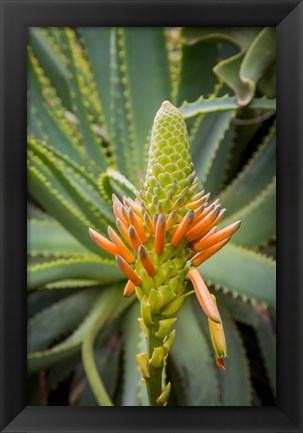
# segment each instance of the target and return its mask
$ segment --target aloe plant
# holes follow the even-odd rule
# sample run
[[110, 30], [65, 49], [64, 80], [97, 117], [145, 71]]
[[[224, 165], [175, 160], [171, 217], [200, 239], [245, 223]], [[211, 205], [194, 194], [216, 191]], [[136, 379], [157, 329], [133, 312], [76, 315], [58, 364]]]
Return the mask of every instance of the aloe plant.
[[[226, 371], [221, 371], [215, 364], [207, 320], [202, 314], [198, 300], [188, 295], [175, 323], [176, 335], [161, 382], [172, 383], [169, 399], [167, 391], [160, 402], [171, 405], [248, 405], [266, 402], [259, 385], [275, 395], [275, 271], [274, 252], [275, 230], [275, 89], [274, 82], [275, 36], [273, 29], [208, 28], [204, 29], [117, 28], [85, 28], [81, 29], [37, 28], [30, 31], [28, 55], [28, 236], [28, 344], [29, 400], [31, 404], [51, 403], [52, 390], [63, 383], [69, 386], [69, 404], [130, 405], [148, 405], [148, 393], [135, 355], [146, 353], [144, 330], [137, 324], [141, 314], [135, 298], [122, 296], [127, 280], [110, 253], [99, 248], [89, 239], [88, 228], [107, 237], [107, 227], [115, 225], [115, 217], [112, 211], [112, 194], [121, 200], [124, 195], [134, 204], [147, 169], [147, 157], [153, 118], [164, 100], [169, 100], [178, 107], [187, 125], [191, 153], [200, 189], [209, 191], [214, 202], [218, 198], [227, 212], [224, 218], [224, 227], [242, 219], [242, 227], [225, 247], [198, 267], [210, 291], [215, 294], [224, 326], [229, 357], [224, 360]], [[144, 357], [138, 358], [144, 373]]]

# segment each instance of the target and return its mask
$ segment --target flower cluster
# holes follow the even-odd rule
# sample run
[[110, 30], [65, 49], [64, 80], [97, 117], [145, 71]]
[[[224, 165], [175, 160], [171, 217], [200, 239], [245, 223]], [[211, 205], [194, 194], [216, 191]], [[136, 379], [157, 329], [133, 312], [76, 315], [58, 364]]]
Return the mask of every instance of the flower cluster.
[[200, 265], [223, 247], [240, 226], [240, 220], [222, 229], [217, 228], [225, 213], [218, 199], [209, 203], [210, 194], [203, 191], [197, 192], [198, 182], [191, 159], [186, 125], [180, 112], [169, 102], [165, 100], [156, 116], [153, 125], [146, 178], [142, 181], [138, 196], [134, 200], [123, 196], [122, 201], [113, 194], [113, 208], [118, 233], [109, 226], [108, 231], [109, 240], [90, 228], [90, 235], [95, 243], [115, 257], [118, 266], [128, 279], [124, 291], [124, 296], [132, 296], [135, 292], [141, 304], [141, 316], [139, 320], [147, 339], [147, 352], [137, 356], [150, 399], [150, 404], [161, 405], [166, 404], [171, 384], [166, 385], [163, 390], [161, 376], [175, 333], [170, 332], [176, 320], [176, 316], [186, 298], [190, 293], [187, 289], [187, 280], [191, 281], [200, 304], [208, 319], [211, 337], [215, 351], [217, 364], [224, 369], [223, 357], [227, 356], [227, 351], [223, 327], [215, 298], [209, 291], [196, 267]]

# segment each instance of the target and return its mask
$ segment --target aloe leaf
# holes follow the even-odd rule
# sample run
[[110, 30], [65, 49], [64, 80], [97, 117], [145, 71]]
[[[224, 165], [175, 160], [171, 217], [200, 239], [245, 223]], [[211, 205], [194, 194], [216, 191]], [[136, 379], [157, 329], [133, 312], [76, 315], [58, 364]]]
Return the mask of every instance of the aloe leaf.
[[76, 289], [65, 288], [67, 289], [61, 290], [37, 291], [30, 293], [27, 297], [27, 316], [28, 320], [34, 316], [42, 310], [48, 307], [54, 303], [59, 301], [65, 297], [76, 293]]
[[124, 406], [148, 406], [146, 387], [140, 380], [142, 376], [136, 357], [137, 354], [146, 351], [146, 341], [138, 321], [139, 316], [140, 318], [139, 304], [137, 301], [129, 310], [125, 316], [123, 326], [125, 332], [124, 347], [123, 379], [123, 387], [121, 404]]
[[71, 105], [69, 90], [69, 84], [68, 71], [65, 64], [60, 57], [55, 48], [56, 48], [50, 35], [48, 34], [47, 29], [37, 28], [29, 28], [29, 42], [37, 59], [38, 59], [41, 66], [47, 73], [53, 87], [55, 87], [59, 96], [64, 102], [65, 106], [70, 109]]
[[43, 286], [49, 283], [66, 279], [72, 279], [77, 278], [82, 279], [97, 280], [104, 284], [111, 282], [113, 283], [124, 279], [125, 277], [117, 266], [115, 262], [94, 256], [88, 256], [84, 257], [81, 257], [65, 259], [60, 259], [28, 267], [28, 289], [33, 290]]
[[134, 185], [124, 176], [120, 173], [113, 169], [109, 169], [100, 175], [98, 182], [98, 186], [103, 198], [108, 202], [112, 204], [112, 195], [114, 194], [121, 199], [123, 196], [135, 198], [138, 193], [138, 191]]
[[219, 395], [219, 388], [218, 377], [216, 373], [214, 360], [210, 353], [206, 338], [194, 314], [190, 303], [186, 302], [178, 315], [178, 319], [176, 323], [176, 337], [170, 353], [174, 364], [178, 370], [185, 387], [186, 397], [186, 405], [191, 406], [214, 406], [220, 404]]
[[255, 153], [247, 164], [228, 187], [221, 193], [220, 198], [222, 205], [228, 209], [229, 213], [233, 213], [245, 206], [258, 195], [271, 181], [275, 173], [275, 163], [276, 137], [275, 128], [272, 128], [262, 144]]
[[55, 154], [45, 146], [41, 145], [33, 140], [28, 140], [28, 148], [43, 161], [50, 170], [56, 177], [62, 186], [73, 199], [85, 217], [86, 216], [96, 226], [103, 223], [106, 227], [110, 221], [113, 221], [112, 212], [106, 202], [100, 196], [91, 179], [89, 181], [86, 176], [82, 174], [80, 170], [75, 169], [71, 164], [66, 163], [63, 158], [59, 159], [56, 154]]
[[217, 79], [212, 70], [219, 58], [219, 49], [217, 41], [202, 41], [193, 45], [184, 44], [188, 29], [183, 29], [181, 36], [181, 42], [183, 39], [181, 54], [181, 68], [178, 89], [177, 99], [176, 104], [181, 105], [185, 100], [190, 101], [194, 101], [202, 95], [206, 97], [213, 92]]
[[242, 81], [239, 72], [243, 61], [245, 57], [245, 53], [241, 52], [220, 62], [214, 69], [219, 78], [225, 81], [229, 87], [233, 89], [236, 95], [239, 105], [247, 105], [250, 101], [253, 95], [253, 90], [248, 83]]
[[[108, 289], [101, 292], [90, 312], [77, 329], [65, 340], [49, 349], [40, 352], [36, 352], [28, 355], [28, 373], [32, 374], [42, 368], [47, 368], [70, 357], [79, 352], [83, 339], [89, 327], [100, 313], [100, 309], [106, 310], [106, 305], [109, 294], [109, 289]], [[113, 297], [116, 293], [114, 291], [112, 295]]]
[[[102, 140], [97, 135], [93, 129], [92, 124], [92, 119], [90, 113], [90, 108], [87, 100], [90, 90], [87, 84], [87, 76], [85, 76], [81, 62], [83, 59], [80, 52], [80, 47], [77, 43], [74, 32], [70, 29], [66, 29], [64, 36], [65, 37], [68, 62], [67, 62], [69, 74], [71, 74], [71, 81], [70, 79], [73, 112], [77, 117], [83, 145], [85, 146], [86, 150], [96, 172], [100, 171], [108, 166], [109, 161], [105, 154], [105, 150], [102, 144]], [[102, 116], [101, 108], [100, 110], [100, 116]]]
[[46, 379], [47, 381], [47, 385], [51, 391], [52, 390], [57, 388], [58, 384], [70, 376], [74, 372], [76, 367], [80, 365], [81, 357], [79, 353], [69, 358], [62, 361], [57, 364], [52, 366], [50, 370], [48, 370]]
[[209, 170], [205, 185], [205, 190], [211, 192], [212, 196], [218, 196], [223, 187], [226, 175], [228, 165], [233, 143], [234, 126], [231, 123], [228, 129], [227, 129], [216, 153], [215, 157]]
[[91, 255], [91, 252], [88, 250], [81, 244], [68, 232], [59, 224], [55, 222], [50, 222], [47, 220], [42, 221], [30, 220], [28, 224], [28, 251], [30, 255], [35, 256], [41, 255], [45, 257], [51, 256], [56, 257], [78, 256]]
[[234, 56], [220, 62], [214, 69], [217, 75], [222, 79], [235, 91], [239, 105], [247, 105], [253, 99], [255, 92], [256, 84], [269, 66], [273, 63], [275, 56], [275, 34], [274, 29], [268, 28], [264, 28], [258, 35], [248, 48], [246, 53], [243, 51]]
[[[28, 373], [32, 374], [42, 368], [47, 368], [70, 357], [80, 351], [83, 340], [88, 330], [99, 316], [102, 314], [106, 320], [106, 324], [108, 325], [114, 321], [129, 306], [132, 301], [128, 298], [126, 299], [121, 296], [122, 291], [120, 286], [111, 286], [106, 288], [102, 289], [100, 295], [92, 307], [91, 311], [75, 331], [65, 340], [49, 349], [39, 352], [35, 352], [29, 355], [28, 356]], [[113, 309], [113, 300], [117, 301], [117, 297], [120, 293], [121, 298], [118, 303], [116, 302]]]
[[276, 232], [276, 182], [275, 178], [264, 191], [246, 206], [234, 213], [224, 220], [224, 225], [228, 225], [231, 221], [242, 220], [241, 228], [233, 237], [233, 242], [246, 247], [255, 248], [275, 238]]
[[213, 113], [203, 116], [199, 125], [191, 141], [192, 156], [195, 163], [195, 169], [201, 183], [204, 187], [206, 180], [221, 144], [224, 138], [224, 136], [235, 114], [235, 110], [221, 113]]
[[218, 304], [223, 303], [235, 320], [244, 323], [253, 327], [256, 333], [266, 367], [274, 392], [276, 389], [276, 341], [273, 321], [268, 313], [260, 304], [252, 305], [248, 303], [244, 303], [239, 299], [235, 299], [230, 296], [226, 296], [221, 293], [217, 293]]
[[29, 189], [37, 201], [52, 215], [71, 233], [84, 245], [90, 250], [100, 255], [105, 255], [100, 248], [93, 244], [88, 234], [88, 228], [90, 227], [98, 230], [92, 222], [83, 216], [83, 215], [71, 200], [62, 187], [56, 180], [51, 172], [44, 167], [41, 160], [36, 160], [31, 159], [28, 169], [28, 181]]
[[81, 29], [86, 55], [89, 61], [97, 87], [104, 111], [105, 122], [109, 130], [110, 118], [110, 94], [109, 90], [110, 74], [109, 63], [110, 65], [110, 28], [108, 27], [101, 28], [93, 27], [86, 27]]
[[29, 50], [28, 75], [29, 103], [29, 132], [33, 131], [37, 139], [42, 139], [48, 142], [50, 146], [54, 147], [78, 162], [83, 162], [81, 151], [84, 149], [77, 144], [77, 137], [75, 137], [73, 132], [65, 117], [66, 112], [60, 105], [58, 106], [56, 95], [48, 99], [48, 95], [52, 93], [52, 88], [48, 85], [47, 80], [38, 64], [36, 60]]
[[268, 305], [275, 307], [276, 291], [276, 275], [275, 262], [268, 258], [252, 251], [229, 243], [222, 250], [212, 257], [199, 267], [201, 274], [209, 285], [216, 284], [218, 288], [221, 288], [227, 292], [231, 292], [235, 297], [239, 296], [246, 300], [256, 301]]
[[[46, 292], [51, 290], [57, 290], [57, 288], [59, 292], [64, 291], [64, 289], [79, 289], [93, 287], [100, 287], [100, 281], [94, 280], [84, 279], [86, 280], [76, 279], [65, 279], [61, 280], [52, 282], [40, 287], [41, 291], [39, 289], [39, 292]], [[43, 290], [46, 289], [48, 290]]]
[[46, 308], [41, 310], [39, 313], [29, 320], [28, 324], [27, 339], [28, 353], [44, 349], [57, 338], [69, 332], [82, 320], [89, 310], [93, 302], [96, 298], [98, 294], [98, 290], [94, 289], [90, 289], [74, 294], [70, 295]]
[[37, 207], [29, 202], [27, 204], [27, 215], [28, 219], [31, 219], [39, 221], [45, 221], [54, 222], [56, 221], [52, 218], [45, 212], [41, 209]]
[[267, 27], [262, 30], [261, 31], [248, 49], [240, 69], [240, 73], [241, 79], [245, 82], [247, 82], [251, 90], [252, 96], [254, 96], [256, 84], [270, 66], [274, 63], [275, 57], [275, 43], [276, 45], [275, 29]]
[[[196, 101], [191, 103], [186, 103], [182, 105], [179, 109], [185, 119], [187, 119], [203, 114], [225, 111], [234, 110], [240, 107], [238, 104], [235, 97], [230, 97], [227, 95], [222, 97], [217, 98], [213, 97], [206, 99], [200, 98]], [[248, 108], [262, 110], [269, 110], [276, 111], [276, 99], [254, 98], [252, 102], [248, 106]]]
[[130, 112], [133, 118], [134, 131], [138, 169], [138, 179], [142, 178], [145, 173], [145, 156], [143, 147], [146, 143], [146, 139], [153, 122], [154, 116], [163, 101], [171, 98], [172, 89], [170, 80], [168, 58], [165, 39], [163, 30], [159, 28], [136, 28], [128, 27], [119, 35], [118, 44], [124, 39], [124, 47], [121, 43], [121, 52], [125, 51], [125, 61], [126, 71], [124, 76], [129, 80], [128, 86], [129, 94]]
[[[218, 375], [221, 388], [221, 401], [223, 406], [247, 406], [251, 405], [251, 395], [252, 391], [251, 387], [249, 365], [242, 339], [238, 330], [229, 312], [224, 308], [223, 301], [218, 303], [218, 305], [224, 328], [228, 351], [228, 357], [223, 359], [226, 371], [218, 370]], [[201, 326], [207, 336], [207, 339], [211, 348], [212, 346], [207, 321], [197, 301], [193, 300], [194, 311]]]
[[219, 42], [225, 41], [246, 52], [252, 42], [256, 37], [260, 31], [260, 28], [256, 27], [248, 27], [246, 28], [240, 27], [191, 27], [186, 29], [182, 35], [184, 40], [188, 45], [192, 45], [198, 43], [202, 41], [215, 39]]

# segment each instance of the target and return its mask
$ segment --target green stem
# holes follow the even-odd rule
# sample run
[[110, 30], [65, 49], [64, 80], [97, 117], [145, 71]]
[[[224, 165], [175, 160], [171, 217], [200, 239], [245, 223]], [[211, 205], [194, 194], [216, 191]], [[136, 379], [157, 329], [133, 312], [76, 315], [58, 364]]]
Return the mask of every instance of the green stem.
[[[150, 406], [157, 406], [156, 400], [160, 396], [162, 389], [162, 377], [163, 367], [156, 368], [149, 364], [149, 373], [150, 377], [147, 381], [147, 388], [149, 403]], [[154, 322], [155, 322], [153, 326], [149, 327], [148, 337], [147, 338], [148, 355], [149, 361], [153, 354], [154, 348], [158, 347], [162, 345], [162, 340], [156, 337], [155, 333], [158, 326], [159, 319], [154, 317]]]

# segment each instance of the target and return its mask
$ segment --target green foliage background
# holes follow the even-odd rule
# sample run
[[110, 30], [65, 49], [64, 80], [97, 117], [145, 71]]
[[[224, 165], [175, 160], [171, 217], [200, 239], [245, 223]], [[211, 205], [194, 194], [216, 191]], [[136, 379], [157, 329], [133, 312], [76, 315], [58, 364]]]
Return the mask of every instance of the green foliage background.
[[229, 245], [199, 268], [210, 289], [215, 291], [225, 328], [229, 354], [224, 373], [216, 367], [207, 328], [207, 322], [195, 299], [188, 300], [180, 313], [176, 326], [177, 334], [166, 373], [173, 384], [169, 405], [248, 405], [275, 404], [275, 212], [276, 192], [275, 169], [275, 33], [272, 28], [219, 28], [171, 29], [151, 28], [32, 28], [29, 33], [28, 66], [28, 380], [28, 404], [98, 405], [87, 379], [88, 373], [103, 382], [115, 405], [147, 405], [147, 400], [135, 357], [145, 343], [137, 323], [138, 306], [134, 299], [126, 299], [121, 295], [126, 281], [110, 255], [95, 246], [88, 235], [88, 226], [106, 235], [107, 226], [114, 222], [111, 206], [111, 194], [134, 196], [140, 178], [144, 176], [150, 131], [153, 119], [163, 100], [167, 99], [179, 107], [187, 122], [195, 168], [202, 186], [228, 210], [224, 225], [239, 219], [244, 222]]

